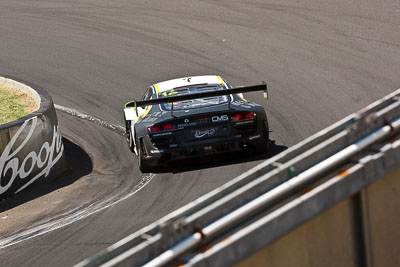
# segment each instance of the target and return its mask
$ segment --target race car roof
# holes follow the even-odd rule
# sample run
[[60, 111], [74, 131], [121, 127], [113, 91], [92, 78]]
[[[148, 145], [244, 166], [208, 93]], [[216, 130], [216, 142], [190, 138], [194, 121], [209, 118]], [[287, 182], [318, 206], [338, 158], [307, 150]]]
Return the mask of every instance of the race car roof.
[[220, 84], [225, 85], [223, 81], [220, 76], [214, 75], [205, 75], [203, 76], [196, 76], [180, 78], [161, 82], [154, 84], [154, 86], [156, 89], [158, 94], [160, 94], [164, 92], [175, 88], [203, 84]]

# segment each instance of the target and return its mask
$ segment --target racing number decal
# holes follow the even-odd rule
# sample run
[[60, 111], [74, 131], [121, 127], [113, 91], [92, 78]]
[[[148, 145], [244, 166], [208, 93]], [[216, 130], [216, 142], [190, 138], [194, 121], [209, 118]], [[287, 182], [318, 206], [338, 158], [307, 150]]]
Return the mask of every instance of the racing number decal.
[[173, 95], [179, 93], [177, 91], [173, 90], [170, 91], [167, 93], [168, 92], [164, 92], [160, 95], [164, 96], [164, 97]]

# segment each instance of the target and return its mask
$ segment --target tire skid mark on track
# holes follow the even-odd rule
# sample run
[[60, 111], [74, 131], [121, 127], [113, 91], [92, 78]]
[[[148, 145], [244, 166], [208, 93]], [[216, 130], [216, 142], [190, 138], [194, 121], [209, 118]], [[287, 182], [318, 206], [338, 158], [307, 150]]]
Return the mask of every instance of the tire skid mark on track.
[[[136, 185], [126, 194], [124, 193], [110, 197], [107, 199], [99, 202], [95, 202], [85, 207], [81, 207], [52, 219], [48, 222], [13, 235], [2, 240], [0, 238], [0, 249], [2, 249], [23, 242], [27, 240], [47, 233], [60, 228], [71, 224], [114, 205], [130, 197], [135, 194], [147, 185], [157, 174], [150, 173], [149, 174], [141, 176], [140, 182]], [[125, 130], [122, 126], [111, 123], [97, 117], [78, 111], [74, 109], [54, 104], [56, 110], [60, 111], [72, 116], [89, 121], [117, 133], [122, 136], [125, 136]]]
[[103, 210], [120, 202], [130, 197], [139, 191], [147, 185], [155, 176], [155, 174], [151, 173], [150, 174], [142, 176], [140, 183], [135, 186], [128, 194], [124, 195], [113, 196], [106, 200], [96, 203], [94, 203], [85, 208], [81, 209], [77, 209], [67, 214], [62, 215], [58, 218], [51, 220], [51, 221], [16, 234], [1, 241], [0, 242], [0, 249], [8, 247], [25, 241], [34, 237], [36, 237], [68, 225], [85, 218], [93, 214]]
[[112, 123], [104, 120], [100, 118], [84, 113], [74, 109], [54, 104], [56, 110], [63, 112], [69, 115], [77, 117], [94, 123], [111, 130], [117, 133], [122, 136], [125, 136], [125, 131], [124, 127]]

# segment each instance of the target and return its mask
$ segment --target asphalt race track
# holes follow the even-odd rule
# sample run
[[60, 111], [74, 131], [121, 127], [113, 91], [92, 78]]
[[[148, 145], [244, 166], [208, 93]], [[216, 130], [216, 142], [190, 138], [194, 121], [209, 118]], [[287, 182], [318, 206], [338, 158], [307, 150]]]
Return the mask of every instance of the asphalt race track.
[[[117, 196], [119, 203], [104, 206], [91, 216], [74, 217], [66, 226], [49, 228], [39, 235], [0, 249], [0, 266], [70, 266], [92, 255], [133, 232], [221, 185], [275, 153], [300, 141], [321, 129], [400, 87], [400, 2], [396, 0], [372, 1], [321, 0], [287, 1], [270, 0], [226, 1], [172, 0], [168, 1], [106, 0], [37, 0], [0, 0], [0, 75], [12, 77], [36, 88], [43, 88], [50, 92], [56, 104], [75, 109], [123, 126], [122, 105], [130, 99], [140, 98], [146, 87], [155, 82], [185, 76], [209, 74], [219, 74], [235, 85], [249, 85], [267, 81], [271, 99], [266, 103], [257, 92], [247, 95], [248, 99], [263, 104], [269, 117], [272, 151], [262, 158], [239, 158], [178, 168], [176, 172], [168, 172], [145, 176], [138, 171], [136, 158], [130, 152], [123, 137], [110, 130], [59, 112], [61, 131], [66, 138], [86, 151], [92, 161], [90, 169], [57, 188], [63, 191], [54, 212], [47, 211], [45, 201], [36, 206], [28, 205], [33, 198], [21, 202], [18, 206], [46, 211], [36, 215], [36, 225], [55, 216], [62, 222], [64, 214], [77, 205], [83, 208]], [[7, 220], [0, 218], [0, 232], [7, 227]], [[9, 232], [0, 237], [0, 242], [13, 233]], [[48, 190], [45, 194], [56, 194], [56, 190]]]

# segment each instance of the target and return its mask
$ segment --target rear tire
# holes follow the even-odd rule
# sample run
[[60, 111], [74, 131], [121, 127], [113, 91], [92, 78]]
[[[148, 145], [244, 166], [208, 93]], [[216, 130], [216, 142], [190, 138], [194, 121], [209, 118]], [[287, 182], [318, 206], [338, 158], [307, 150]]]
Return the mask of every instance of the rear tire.
[[131, 152], [134, 153], [135, 147], [133, 137], [131, 132], [130, 123], [131, 122], [126, 122], [126, 135], [128, 146]]
[[263, 133], [261, 134], [262, 140], [256, 143], [255, 152], [256, 155], [264, 154], [267, 153], [268, 149], [269, 137], [269, 133], [268, 124], [267, 122], [263, 122]]
[[143, 155], [143, 150], [142, 145], [143, 147], [143, 142], [137, 142], [140, 141], [136, 139], [137, 144], [137, 148], [138, 166], [139, 168], [142, 173], [147, 173], [151, 172], [152, 167], [148, 164], [148, 160], [145, 159]]
[[144, 159], [142, 154], [142, 150], [139, 146], [138, 149], [138, 166], [141, 172], [143, 173], [147, 173], [151, 172], [151, 167], [148, 163], [147, 160]]

